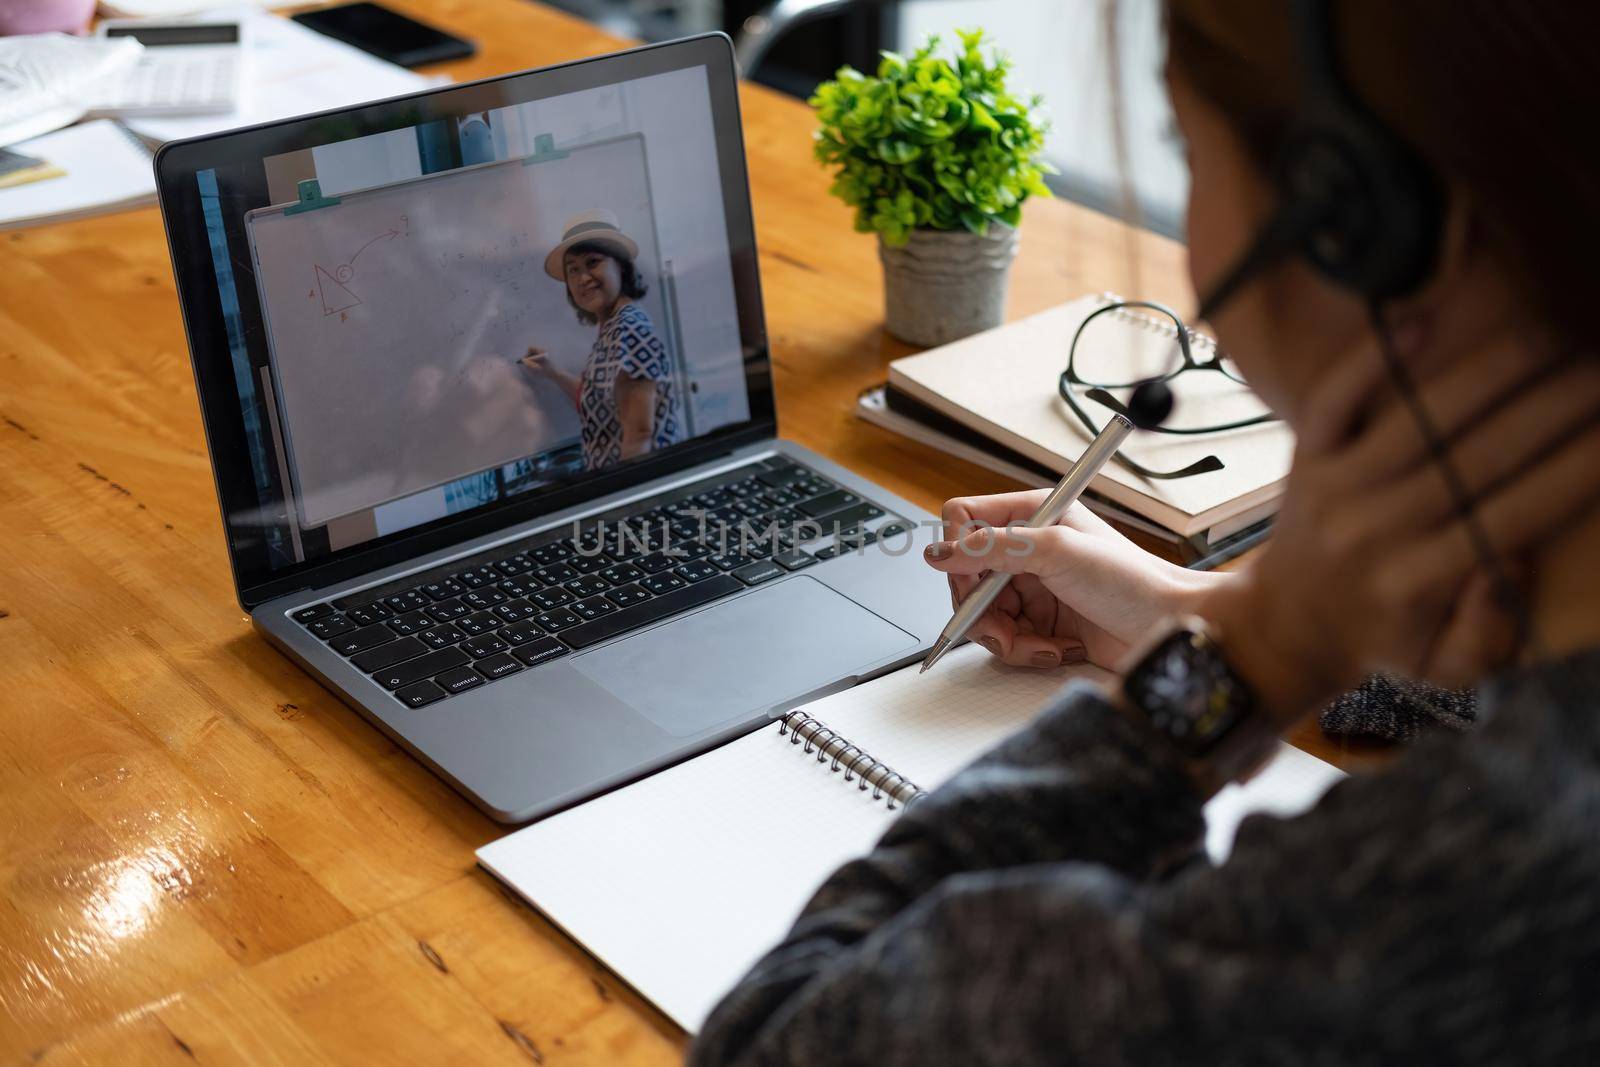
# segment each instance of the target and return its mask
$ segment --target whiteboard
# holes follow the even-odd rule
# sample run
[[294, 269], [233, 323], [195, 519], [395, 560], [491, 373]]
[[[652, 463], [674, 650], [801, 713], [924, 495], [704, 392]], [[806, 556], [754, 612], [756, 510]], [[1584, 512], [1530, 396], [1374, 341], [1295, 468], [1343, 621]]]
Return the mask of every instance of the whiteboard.
[[598, 329], [578, 323], [563, 284], [544, 274], [543, 257], [561, 239], [564, 220], [582, 211], [607, 207], [640, 247], [637, 263], [651, 287], [642, 304], [670, 349], [643, 136], [635, 134], [544, 156], [478, 165], [341, 195], [337, 204], [298, 210], [294, 204], [255, 209], [245, 219], [269, 347], [269, 364], [300, 524], [307, 529], [571, 442], [580, 436], [574, 403], [555, 386], [528, 373], [515, 362], [532, 344], [549, 350], [552, 363], [579, 374]]

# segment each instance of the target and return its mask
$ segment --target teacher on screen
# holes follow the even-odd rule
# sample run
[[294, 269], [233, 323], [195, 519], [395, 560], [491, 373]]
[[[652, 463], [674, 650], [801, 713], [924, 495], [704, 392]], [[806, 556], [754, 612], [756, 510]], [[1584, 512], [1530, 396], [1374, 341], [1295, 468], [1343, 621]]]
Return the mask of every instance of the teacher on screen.
[[678, 439], [681, 420], [671, 358], [645, 309], [636, 302], [648, 289], [635, 264], [639, 245], [620, 230], [615, 214], [599, 208], [568, 219], [562, 239], [546, 257], [545, 271], [565, 286], [567, 298], [582, 323], [599, 327], [582, 371], [576, 376], [551, 364], [545, 349], [531, 345], [519, 362], [531, 373], [551, 380], [574, 401], [580, 417], [584, 468], [594, 471], [666, 446]]

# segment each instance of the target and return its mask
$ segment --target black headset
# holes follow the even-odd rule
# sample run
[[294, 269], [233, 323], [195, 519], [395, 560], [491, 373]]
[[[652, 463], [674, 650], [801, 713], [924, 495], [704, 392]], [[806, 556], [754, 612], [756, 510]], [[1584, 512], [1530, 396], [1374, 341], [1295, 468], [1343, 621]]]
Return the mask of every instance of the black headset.
[[[1498, 600], [1516, 619], [1518, 648], [1538, 644], [1526, 599], [1477, 518], [1474, 503], [1403, 362], [1390, 340], [1382, 309], [1387, 302], [1414, 293], [1435, 274], [1442, 238], [1446, 202], [1442, 182], [1420, 155], [1361, 105], [1340, 75], [1332, 0], [1294, 0], [1291, 17], [1302, 67], [1301, 104], [1273, 169], [1278, 205], [1247, 248], [1203, 298], [1195, 319], [1205, 322], [1248, 281], [1284, 258], [1298, 254], [1331, 282], [1363, 298], [1394, 388], [1406, 403], [1451, 494], [1454, 507], [1495, 587]], [[1148, 430], [1169, 418], [1175, 402], [1165, 381], [1149, 380], [1136, 387], [1127, 404], [1130, 420]]]
[[[1302, 67], [1300, 107], [1273, 168], [1278, 206], [1245, 250], [1201, 302], [1196, 318], [1204, 322], [1260, 272], [1291, 255], [1299, 255], [1331, 281], [1374, 304], [1412, 293], [1431, 277], [1437, 261], [1444, 217], [1442, 186], [1423, 159], [1360, 104], [1340, 77], [1332, 5], [1328, 0], [1294, 0], [1292, 21]], [[1174, 400], [1165, 382], [1147, 381], [1136, 388], [1127, 405], [1131, 420], [1144, 429], [1154, 428], [1170, 417]]]

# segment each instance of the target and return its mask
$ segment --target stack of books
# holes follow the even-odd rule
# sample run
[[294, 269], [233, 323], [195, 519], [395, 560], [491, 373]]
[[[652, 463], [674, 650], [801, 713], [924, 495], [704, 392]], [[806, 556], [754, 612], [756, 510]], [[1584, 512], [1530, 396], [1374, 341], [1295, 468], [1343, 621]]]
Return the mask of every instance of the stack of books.
[[[1088, 445], [1092, 435], [1058, 393], [1058, 384], [1075, 331], [1092, 311], [1118, 299], [1110, 293], [1086, 297], [957, 342], [892, 362], [888, 383], [861, 395], [857, 413], [863, 419], [1028, 484], [1053, 485]], [[1123, 447], [1121, 454], [1152, 471], [1178, 470], [1207, 455], [1221, 459], [1221, 469], [1176, 479], [1146, 479], [1114, 460], [1094, 480], [1084, 501], [1107, 516], [1170, 541], [1189, 560], [1214, 557], [1260, 539], [1281, 501], [1294, 447], [1293, 433], [1279, 420], [1238, 429], [1193, 436], [1138, 432]], [[1096, 367], [1121, 366], [1127, 382], [1173, 365], [1177, 350], [1170, 323], [1126, 308], [1095, 320]], [[1248, 388], [1217, 372], [1190, 372], [1171, 382], [1179, 407], [1173, 425], [1200, 426], [1225, 423], [1264, 409]], [[1078, 404], [1103, 425], [1109, 410], [1077, 393]], [[1198, 334], [1191, 342], [1197, 360], [1210, 357], [1213, 342]]]

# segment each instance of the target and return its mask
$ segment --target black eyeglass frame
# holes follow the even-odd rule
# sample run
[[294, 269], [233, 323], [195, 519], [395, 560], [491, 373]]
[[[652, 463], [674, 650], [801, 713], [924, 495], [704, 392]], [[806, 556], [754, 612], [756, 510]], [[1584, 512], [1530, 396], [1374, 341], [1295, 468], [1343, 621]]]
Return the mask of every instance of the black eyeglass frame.
[[[1168, 382], [1189, 370], [1213, 370], [1241, 384], [1247, 384], [1225, 368], [1223, 351], [1218, 347], [1209, 359], [1201, 361], [1194, 357], [1190, 340], [1191, 332], [1178, 314], [1170, 307], [1153, 301], [1129, 300], [1111, 302], [1091, 312], [1075, 330], [1069, 349], [1067, 367], [1058, 378], [1058, 393], [1093, 438], [1101, 429], [1074, 397], [1074, 386], [1083, 388], [1085, 397], [1124, 417], [1130, 417], [1127, 408], [1110, 393], [1110, 389], [1133, 388], [1144, 383], [1145, 379], [1122, 383], [1098, 383], [1085, 380], [1077, 372], [1075, 363], [1079, 340], [1090, 323], [1102, 315], [1130, 308], [1155, 311], [1171, 319], [1175, 326], [1175, 337], [1182, 361], [1170, 372], [1151, 380]], [[1119, 450], [1115, 460], [1138, 476], [1156, 480], [1169, 480], [1187, 477], [1222, 469], [1225, 465], [1216, 455], [1208, 455], [1176, 471], [1162, 472], [1149, 469], [1128, 458]], [[1212, 426], [1193, 428], [1152, 427], [1149, 432], [1189, 436], [1222, 432], [1278, 420], [1278, 416], [1270, 413]]]

